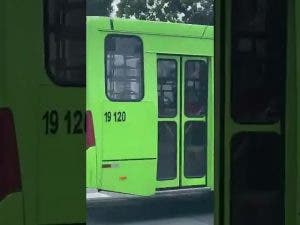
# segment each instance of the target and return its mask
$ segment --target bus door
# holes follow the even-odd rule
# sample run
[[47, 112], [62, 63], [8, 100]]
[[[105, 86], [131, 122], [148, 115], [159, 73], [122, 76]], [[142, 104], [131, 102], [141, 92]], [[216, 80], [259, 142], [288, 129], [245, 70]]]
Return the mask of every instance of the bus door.
[[[156, 100], [155, 102], [156, 90], [153, 88], [147, 88], [149, 84], [155, 84], [157, 78], [150, 73], [151, 68], [155, 68], [155, 61], [156, 55], [151, 53], [143, 54], [143, 48], [142, 39], [136, 36], [108, 34], [105, 40], [105, 61], [106, 65], [105, 82], [105, 89], [106, 95], [99, 106], [102, 110], [100, 123], [101, 133], [96, 140], [99, 151], [97, 157], [101, 159], [101, 173], [100, 175], [101, 189], [110, 191], [134, 194], [145, 196], [154, 194], [155, 190], [157, 136], [156, 111]], [[98, 90], [93, 93], [98, 95]], [[96, 130], [96, 136], [100, 134]]]
[[208, 77], [208, 62], [206, 58], [194, 57], [159, 56], [157, 61], [158, 83], [158, 161], [157, 172], [158, 188], [198, 186], [206, 185], [207, 173], [207, 121]]

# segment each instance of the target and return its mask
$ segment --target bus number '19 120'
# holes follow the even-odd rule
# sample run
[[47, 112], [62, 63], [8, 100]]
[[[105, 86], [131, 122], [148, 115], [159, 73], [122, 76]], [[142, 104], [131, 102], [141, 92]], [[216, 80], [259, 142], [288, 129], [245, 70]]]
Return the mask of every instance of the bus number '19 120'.
[[126, 112], [122, 111], [124, 112], [111, 112], [109, 111], [104, 113], [105, 121], [106, 122], [125, 122], [126, 120]]
[[50, 111], [46, 111], [42, 118], [44, 122], [45, 126], [45, 134], [47, 135], [52, 134], [56, 134], [60, 128], [64, 129], [67, 134], [81, 134], [85, 132], [85, 116], [83, 112], [79, 110], [72, 111], [68, 110], [67, 112], [60, 116], [57, 110], [48, 110]]

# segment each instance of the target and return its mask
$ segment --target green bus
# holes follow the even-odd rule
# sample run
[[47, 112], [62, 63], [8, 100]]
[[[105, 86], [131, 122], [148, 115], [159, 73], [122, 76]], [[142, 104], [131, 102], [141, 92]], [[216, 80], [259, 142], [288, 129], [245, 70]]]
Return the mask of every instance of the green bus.
[[213, 87], [214, 61], [213, 52], [214, 38], [213, 27], [208, 26], [180, 24], [121, 19], [112, 19], [105, 17], [88, 16], [87, 21], [87, 75], [86, 96], [87, 118], [87, 134], [86, 171], [87, 187], [110, 191], [146, 196], [154, 194], [157, 190], [174, 188], [207, 187], [213, 189], [214, 181], [214, 171], [213, 167], [214, 159], [214, 96]]
[[84, 130], [85, 100], [85, 1], [79, 0], [37, 0], [21, 1], [1, 0], [0, 5], [0, 150], [0, 225], [75, 224], [85, 224], [85, 201], [85, 137]]

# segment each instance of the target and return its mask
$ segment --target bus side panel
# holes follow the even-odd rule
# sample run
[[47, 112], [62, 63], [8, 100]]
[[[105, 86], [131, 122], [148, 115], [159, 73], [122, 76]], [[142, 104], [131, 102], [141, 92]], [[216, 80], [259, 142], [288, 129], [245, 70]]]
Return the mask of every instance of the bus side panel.
[[5, 73], [5, 51], [6, 27], [6, 23], [5, 4], [6, 0], [2, 0], [0, 3], [0, 106], [3, 106], [4, 102], [3, 103], [4, 97]]
[[[37, 107], [38, 109], [36, 120], [38, 125], [37, 133], [38, 141], [38, 165], [37, 169], [38, 183], [38, 224], [61, 224], [84, 223], [86, 219], [86, 205], [85, 184], [86, 180], [85, 175], [86, 164], [85, 139], [85, 87], [75, 87], [68, 82], [72, 80], [73, 73], [64, 72], [64, 79], [59, 83], [69, 86], [60, 86], [55, 79], [61, 76], [61, 71], [57, 68], [51, 76], [51, 62], [47, 58], [47, 52], [48, 40], [44, 40], [43, 20], [40, 20], [37, 27], [41, 28], [37, 35], [40, 41], [39, 57], [36, 61], [40, 66], [36, 74], [39, 84], [37, 93], [38, 103]], [[74, 65], [71, 61], [81, 61], [80, 58], [85, 58], [84, 53], [71, 50], [74, 42], [77, 49], [82, 49], [85, 45], [80, 45], [84, 40], [75, 38], [73, 39], [55, 34], [58, 40], [66, 39], [65, 46], [69, 46], [70, 51], [65, 51], [56, 44], [56, 48], [65, 53], [60, 54], [67, 56], [61, 58], [68, 67], [73, 71]], [[82, 27], [74, 30], [71, 26], [66, 25], [66, 32], [83, 32]], [[73, 1], [61, 1], [69, 5], [64, 7], [71, 9], [78, 6], [68, 4]], [[78, 21], [79, 25], [84, 18], [78, 18], [74, 17], [74, 21]], [[43, 12], [43, 4], [42, 0], [39, 11]], [[74, 54], [74, 59], [68, 58], [70, 54]], [[81, 63], [77, 62], [76, 65], [81, 67]], [[84, 8], [78, 8], [79, 10], [84, 12]], [[49, 50], [48, 54], [56, 54], [54, 53]], [[66, 18], [74, 14], [67, 14]], [[80, 76], [86, 76], [83, 72]], [[47, 23], [44, 28], [49, 27]], [[46, 54], [46, 58], [42, 57]]]
[[[86, 151], [86, 187], [89, 188], [97, 188], [97, 150], [96, 146], [90, 146]], [[93, 29], [88, 21], [89, 20], [87, 17], [86, 36], [86, 61], [93, 60], [93, 56], [91, 54], [96, 51], [92, 51], [93, 48], [89, 46], [92, 44], [93, 36], [99, 34], [99, 32], [97, 32], [93, 33], [93, 30], [97, 31], [95, 30], [97, 29]], [[93, 104], [90, 98], [94, 95], [92, 94], [94, 93], [90, 92], [90, 87], [93, 83], [94, 79], [90, 76], [86, 76], [86, 82], [87, 86], [86, 91], [86, 110], [89, 110], [90, 112], [94, 112], [93, 108]], [[91, 114], [91, 120], [94, 129], [93, 132], [95, 132], [94, 123], [95, 123], [96, 115]], [[92, 70], [90, 68], [89, 64], [86, 65], [87, 74], [91, 74]], [[96, 138], [95, 135], [94, 138]]]
[[[7, 36], [5, 45], [6, 69], [5, 86], [0, 92], [6, 90], [5, 104], [13, 111], [20, 158], [22, 181], [22, 193], [15, 193], [0, 202], [0, 224], [10, 224], [8, 220], [2, 223], [2, 219], [10, 215], [14, 217], [12, 223], [18, 225], [23, 218], [22, 208], [24, 207], [24, 220], [25, 225], [75, 223], [84, 222], [85, 217], [84, 160], [84, 134], [81, 139], [79, 134], [68, 134], [68, 123], [71, 123], [71, 119], [64, 117], [68, 111], [72, 112], [82, 110], [82, 117], [81, 125], [84, 124], [84, 105], [79, 103], [84, 103], [84, 90], [78, 91], [71, 88], [65, 88], [63, 92], [58, 92], [63, 89], [55, 87], [53, 83], [48, 82], [39, 86], [39, 80], [47, 76], [44, 68], [43, 35], [43, 1], [38, 0], [22, 1], [7, 1], [5, 1], [7, 14], [5, 31]], [[52, 120], [46, 118], [46, 114], [55, 111], [60, 115]], [[74, 120], [72, 120], [71, 128], [73, 131]], [[67, 97], [64, 93], [70, 93]], [[3, 104], [0, 96], [1, 106]], [[0, 84], [3, 84], [1, 79]]]
[[[111, 122], [106, 122], [105, 116], [102, 116], [102, 143], [102, 160], [119, 160], [142, 159], [156, 158], [157, 154], [156, 142], [157, 138], [155, 135], [157, 132], [157, 124], [153, 115], [156, 115], [155, 104], [151, 102], [142, 101], [137, 103], [119, 103], [107, 102], [103, 103], [103, 111], [101, 115], [105, 115], [107, 112], [111, 112]], [[125, 114], [121, 122], [114, 122], [120, 118], [118, 118], [118, 112], [124, 112]]]
[[[8, 74], [5, 69], [7, 60], [6, 59], [6, 43], [7, 33], [6, 15], [7, 17], [6, 10], [6, 0], [0, 2], [0, 107], [7, 107], [11, 108], [11, 100], [7, 98], [7, 83], [6, 78]], [[20, 192], [11, 193], [7, 196], [4, 197], [4, 199], [0, 199], [0, 224], [11, 225], [23, 225], [25, 221], [24, 220], [23, 197], [23, 193], [20, 189]]]
[[85, 146], [84, 123], [85, 107], [84, 103], [85, 99], [85, 89], [81, 88], [69, 88], [54, 86], [41, 85], [40, 90], [39, 121], [40, 119], [39, 134], [38, 175], [38, 220], [40, 224], [57, 223], [73, 223], [84, 222], [85, 214], [85, 155]]
[[94, 133], [95, 143], [97, 145], [91, 148], [86, 151], [87, 159], [87, 187], [92, 189], [95, 185], [99, 190], [101, 187], [101, 169], [100, 164], [102, 156], [101, 146], [102, 140], [102, 131], [101, 122], [102, 116], [101, 107], [102, 103], [101, 98], [98, 94], [98, 90], [104, 90], [104, 84], [103, 79], [100, 75], [104, 73], [104, 66], [94, 66], [99, 64], [100, 62], [104, 62], [103, 54], [100, 54], [104, 47], [104, 34], [98, 31], [97, 23], [94, 18], [87, 18], [87, 33], [86, 52], [87, 62], [86, 66], [88, 75], [86, 78], [86, 110], [91, 111], [93, 120]]
[[296, 57], [296, 66], [297, 66], [296, 70], [297, 76], [296, 74], [297, 80], [297, 95], [296, 99], [297, 103], [297, 148], [297, 158], [298, 178], [298, 183], [297, 188], [298, 192], [297, 205], [298, 203], [297, 209], [297, 213], [298, 217], [297, 224], [300, 224], [300, 137], [300, 87], [300, 38], [300, 3], [299, 1], [295, 1], [295, 13], [296, 33], [296, 52], [297, 50]]
[[0, 224], [3, 225], [22, 225], [24, 224], [23, 215], [23, 198], [22, 193], [18, 192], [20, 193], [14, 193], [10, 195], [6, 198], [0, 202]]
[[97, 181], [96, 183], [97, 176], [97, 172], [96, 174], [97, 169], [96, 167], [97, 163], [96, 158], [97, 154], [96, 149], [95, 147], [90, 147], [86, 152], [86, 184], [87, 188], [97, 188]]
[[[295, 197], [297, 194], [297, 179], [294, 178], [297, 177], [297, 170], [294, 169], [297, 168], [297, 150], [296, 146], [297, 144], [297, 125], [294, 118], [298, 117], [297, 116], [297, 107], [294, 106], [297, 105], [297, 101], [295, 93], [297, 92], [296, 63], [296, 48], [287, 48], [287, 74], [288, 74], [286, 82], [287, 82], [286, 91], [286, 138], [285, 143], [287, 151], [286, 152], [286, 169], [285, 173], [286, 185], [285, 203], [286, 205], [285, 209], [286, 217], [286, 224], [296, 224], [297, 216], [297, 201]], [[291, 1], [289, 1], [288, 18], [288, 39], [287, 46], [291, 46], [295, 45], [296, 41], [295, 34], [296, 34], [295, 27], [295, 17], [294, 10], [295, 8]]]
[[[154, 179], [152, 180], [148, 178], [156, 178], [156, 170], [152, 168], [156, 168], [156, 159], [145, 160], [141, 159], [141, 160], [114, 161], [108, 161], [102, 162], [103, 167], [102, 170], [102, 185], [101, 189], [111, 191], [125, 193], [134, 193], [135, 195], [148, 196], [154, 194], [156, 186], [156, 180]], [[106, 165], [112, 165], [109, 167], [105, 168]]]
[[[13, 113], [20, 163], [21, 171], [22, 193], [23, 197], [17, 196], [13, 198], [13, 202], [9, 203], [10, 198], [4, 200], [3, 204], [7, 204], [7, 210], [4, 215], [9, 215], [15, 217], [24, 213], [24, 223], [29, 225], [37, 223], [37, 198], [36, 168], [37, 144], [37, 134], [36, 130], [37, 126], [36, 104], [37, 88], [37, 65], [42, 62], [42, 54], [39, 54], [41, 47], [37, 33], [37, 29], [40, 25], [41, 11], [41, 1], [33, 0], [24, 2], [6, 0], [5, 4], [6, 17], [5, 20], [5, 33], [6, 37], [5, 44], [5, 101], [5, 106], [9, 107]], [[0, 218], [2, 218], [2, 212], [0, 212]]]
[[[195, 56], [213, 56], [213, 40], [211, 39], [199, 39], [192, 38], [170, 37], [166, 37], [158, 35], [149, 35], [145, 36], [145, 42], [148, 41], [149, 43], [147, 46], [147, 51], [149, 52], [153, 52], [157, 53], [158, 52], [161, 54], [174, 54], [190, 56], [194, 55]], [[165, 40], [163, 41], [162, 42], [162, 37]], [[167, 40], [165, 39], [164, 38], [167, 38]]]

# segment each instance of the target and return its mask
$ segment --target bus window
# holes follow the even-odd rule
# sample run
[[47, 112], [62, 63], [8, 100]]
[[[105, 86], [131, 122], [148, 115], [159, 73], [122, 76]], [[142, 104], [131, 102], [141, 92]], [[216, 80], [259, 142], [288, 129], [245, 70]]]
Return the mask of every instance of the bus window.
[[143, 51], [142, 42], [139, 38], [135, 36], [115, 35], [108, 35], [105, 40], [106, 69], [106, 94], [108, 98], [112, 101], [140, 101], [143, 97]]
[[207, 108], [207, 99], [208, 91], [207, 93], [208, 81], [208, 67], [207, 63], [203, 60], [194, 60], [192, 61], [187, 61], [185, 65], [185, 97], [184, 101], [185, 111], [185, 115], [189, 117], [193, 117], [202, 116], [206, 114]]
[[203, 177], [206, 175], [206, 162], [207, 136], [207, 126], [205, 122], [196, 121], [190, 121], [185, 123], [185, 127], [184, 128], [185, 132], [184, 149], [185, 149], [184, 154], [184, 174], [186, 178], [190, 178]]
[[258, 0], [254, 1], [234, 1], [232, 5], [233, 6], [232, 31], [232, 57], [231, 61], [232, 67], [232, 87], [231, 92], [232, 102], [231, 109], [233, 118], [236, 122], [243, 123], [273, 123], [278, 121], [282, 115], [282, 109], [284, 109], [284, 103], [285, 63], [285, 25], [286, 22], [285, 17], [285, 1]]
[[45, 67], [50, 78], [57, 84], [63, 86], [85, 86], [85, 7], [85, 0], [44, 0], [44, 28], [45, 32], [44, 36], [45, 44]]
[[235, 135], [232, 140], [231, 145], [232, 152], [231, 157], [231, 217], [232, 225], [239, 225], [268, 224], [277, 225], [284, 224], [284, 208], [283, 189], [284, 179], [282, 178], [283, 170], [282, 166], [283, 154], [281, 139], [280, 135], [270, 132], [243, 132]]
[[170, 121], [160, 121], [158, 124], [158, 147], [157, 180], [171, 180], [176, 178], [177, 174], [177, 145], [176, 147], [177, 139], [177, 127], [176, 122]]
[[158, 62], [158, 105], [159, 103], [158, 109], [158, 113], [160, 118], [165, 117], [175, 117], [177, 114], [177, 62], [176, 60], [164, 59], [159, 59]]

